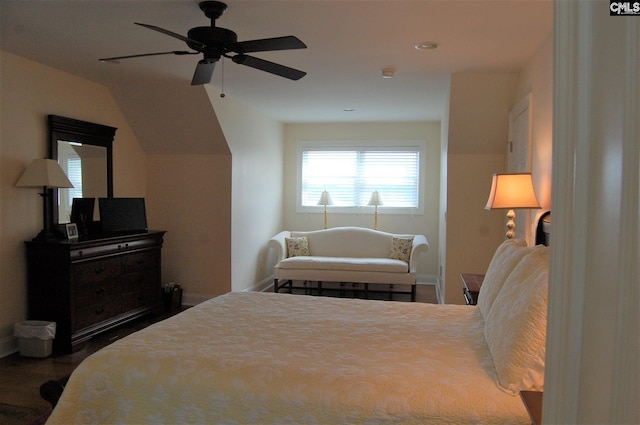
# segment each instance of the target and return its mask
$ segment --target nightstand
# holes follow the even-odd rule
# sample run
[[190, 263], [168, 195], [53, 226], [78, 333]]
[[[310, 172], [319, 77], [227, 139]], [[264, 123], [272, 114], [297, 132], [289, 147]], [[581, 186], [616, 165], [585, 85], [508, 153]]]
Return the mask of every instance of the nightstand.
[[463, 291], [465, 299], [467, 305], [476, 305], [479, 292], [484, 279], [484, 274], [461, 273], [461, 277], [463, 284]]
[[522, 400], [532, 421], [532, 425], [541, 425], [542, 411], [543, 392], [533, 391], [521, 391], [520, 394]]

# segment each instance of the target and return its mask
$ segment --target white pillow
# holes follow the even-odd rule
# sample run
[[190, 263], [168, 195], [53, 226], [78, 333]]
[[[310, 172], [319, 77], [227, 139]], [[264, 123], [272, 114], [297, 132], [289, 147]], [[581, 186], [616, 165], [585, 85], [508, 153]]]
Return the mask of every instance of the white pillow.
[[547, 303], [549, 256], [549, 247], [539, 245], [523, 258], [508, 277], [485, 320], [484, 334], [494, 362], [498, 377], [498, 386], [509, 393], [515, 394], [523, 390], [544, 391], [544, 369], [547, 317]]
[[525, 240], [517, 239], [508, 239], [501, 244], [497, 249], [489, 265], [479, 292], [477, 305], [485, 319], [506, 279], [523, 257], [530, 251]]

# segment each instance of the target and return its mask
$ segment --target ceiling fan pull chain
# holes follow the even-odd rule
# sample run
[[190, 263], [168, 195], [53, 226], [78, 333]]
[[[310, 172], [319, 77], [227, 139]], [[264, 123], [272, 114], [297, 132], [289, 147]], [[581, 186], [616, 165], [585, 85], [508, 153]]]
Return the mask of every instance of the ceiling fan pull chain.
[[221, 64], [221, 92], [220, 97], [223, 98], [226, 96], [224, 92], [224, 66], [225, 60], [224, 62], [224, 57], [222, 57]]

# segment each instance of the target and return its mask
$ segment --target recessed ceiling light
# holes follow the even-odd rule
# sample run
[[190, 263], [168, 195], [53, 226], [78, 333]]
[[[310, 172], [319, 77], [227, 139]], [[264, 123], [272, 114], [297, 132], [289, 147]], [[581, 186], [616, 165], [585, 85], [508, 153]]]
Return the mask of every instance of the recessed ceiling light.
[[344, 108], [343, 111], [346, 112], [353, 112], [356, 110], [353, 108]]
[[438, 43], [434, 42], [422, 42], [414, 45], [415, 48], [419, 50], [432, 50], [438, 48]]
[[380, 70], [382, 77], [386, 79], [390, 79], [393, 78], [395, 71], [395, 69], [393, 68], [385, 68], [381, 70]]

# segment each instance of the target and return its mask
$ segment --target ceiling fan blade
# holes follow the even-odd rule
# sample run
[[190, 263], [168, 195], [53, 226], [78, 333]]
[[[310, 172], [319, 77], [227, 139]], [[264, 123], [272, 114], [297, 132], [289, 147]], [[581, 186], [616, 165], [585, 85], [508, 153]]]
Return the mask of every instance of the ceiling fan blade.
[[206, 45], [196, 40], [191, 39], [180, 34], [164, 29], [160, 27], [148, 24], [138, 23], [136, 22], [135, 24], [152, 30], [157, 31], [164, 34], [181, 40], [190, 44], [190, 47], [194, 48], [196, 47], [202, 49], [206, 48]]
[[99, 61], [104, 62], [116, 62], [122, 59], [126, 59], [151, 56], [164, 55], [172, 54], [177, 55], [184, 55], [199, 54], [199, 52], [179, 51], [169, 51], [165, 52], [149, 53], [122, 56], [105, 58], [100, 58]]
[[215, 62], [205, 61], [207, 60], [202, 60], [198, 62], [198, 63], [192, 79], [191, 85], [199, 85], [206, 84], [210, 82], [215, 68]]
[[286, 78], [293, 80], [298, 80], [306, 75], [306, 72], [305, 72], [268, 61], [243, 54], [232, 57], [233, 62], [244, 65], [267, 72]]
[[285, 50], [296, 49], [302, 49], [308, 47], [300, 40], [294, 36], [285, 36], [283, 37], [270, 38], [264, 39], [252, 40], [234, 43], [229, 46], [230, 50], [240, 54], [265, 51]]

